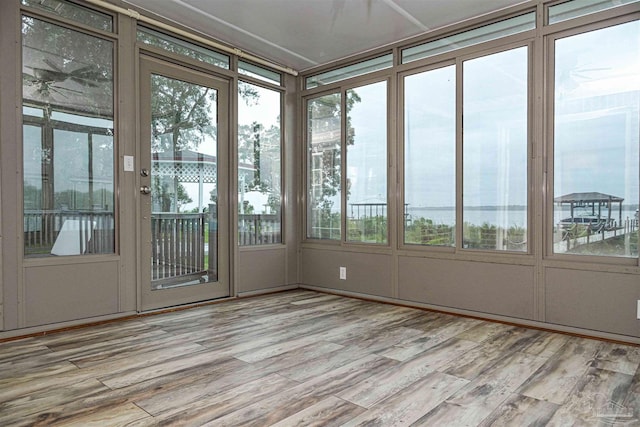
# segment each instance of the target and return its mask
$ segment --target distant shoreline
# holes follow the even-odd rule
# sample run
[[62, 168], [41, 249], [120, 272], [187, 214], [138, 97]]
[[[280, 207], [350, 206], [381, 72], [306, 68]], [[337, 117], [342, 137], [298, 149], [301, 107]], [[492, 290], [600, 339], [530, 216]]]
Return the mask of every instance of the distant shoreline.
[[[464, 206], [463, 210], [492, 211], [502, 211], [506, 210], [515, 211], [526, 211], [528, 206], [522, 205], [501, 205], [497, 206], [493, 205], [488, 205], [486, 206]], [[438, 207], [422, 206], [416, 206], [409, 204], [405, 207], [410, 210], [420, 210], [443, 211], [455, 210], [455, 206], [442, 206]], [[630, 205], [623, 205], [623, 211], [628, 211], [638, 209], [638, 204], [632, 204]], [[567, 210], [571, 209], [567, 205], [560, 210]], [[613, 210], [617, 211], [617, 206], [612, 206]]]

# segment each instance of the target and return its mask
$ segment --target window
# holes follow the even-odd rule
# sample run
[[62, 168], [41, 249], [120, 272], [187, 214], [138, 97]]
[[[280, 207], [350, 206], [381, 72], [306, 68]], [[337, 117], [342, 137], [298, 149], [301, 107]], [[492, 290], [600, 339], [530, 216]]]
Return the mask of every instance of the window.
[[105, 40], [29, 17], [22, 18], [23, 123], [23, 148], [24, 252], [26, 256], [96, 254], [114, 252], [114, 202], [113, 67], [113, 43]]
[[263, 81], [278, 85], [281, 85], [281, 74], [277, 72], [249, 63], [245, 61], [239, 60], [238, 63], [238, 70], [239, 74], [240, 74], [256, 78]]
[[434, 40], [429, 42], [402, 50], [402, 63], [406, 63], [433, 56], [469, 46], [534, 29], [536, 24], [535, 19], [535, 13], [532, 12], [479, 27], [471, 30]]
[[170, 52], [186, 56], [196, 60], [204, 62], [225, 69], [229, 69], [229, 57], [225, 55], [187, 41], [182, 40], [148, 28], [143, 27], [139, 27], [137, 31], [137, 40], [145, 44], [163, 49]]
[[574, 18], [628, 4], [635, 2], [639, 0], [573, 0], [548, 7], [548, 23], [552, 24]]
[[239, 245], [248, 245], [281, 243], [281, 133], [280, 126], [281, 96], [279, 92], [240, 81], [239, 86], [238, 121], [238, 155]]
[[387, 237], [387, 124], [387, 83], [385, 81], [351, 89], [346, 92], [347, 108], [347, 185], [347, 240], [370, 243], [387, 243]]
[[456, 66], [449, 66], [442, 68], [411, 75], [404, 78], [404, 204], [404, 243], [440, 246], [455, 246], [456, 201]]
[[557, 39], [555, 43], [555, 79], [554, 83], [553, 150], [554, 167], [553, 178], [553, 253], [564, 254], [630, 257], [638, 257], [639, 150], [640, 60], [640, 21], [635, 21], [585, 33]]
[[390, 68], [393, 64], [393, 54], [389, 54], [368, 60], [315, 75], [306, 78], [306, 89], [311, 89], [323, 85], [325, 85], [337, 82], [383, 69]]
[[473, 249], [527, 251], [527, 192], [528, 102], [528, 48], [523, 47], [466, 61], [463, 66], [463, 247]]
[[99, 30], [113, 32], [113, 21], [112, 17], [64, 0], [22, 0], [23, 5], [40, 9], [60, 17], [68, 19], [80, 24], [89, 26]]
[[308, 100], [307, 105], [307, 238], [340, 240], [341, 236], [341, 170], [341, 122], [341, 96], [338, 92], [322, 96]]

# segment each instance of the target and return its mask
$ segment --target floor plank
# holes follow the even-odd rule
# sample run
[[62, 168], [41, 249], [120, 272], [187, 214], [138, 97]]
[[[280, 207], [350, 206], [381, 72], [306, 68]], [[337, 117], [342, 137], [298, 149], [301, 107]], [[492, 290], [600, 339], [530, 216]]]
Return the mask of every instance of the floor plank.
[[194, 425], [231, 426], [391, 426], [398, 425], [495, 426], [640, 425], [640, 347], [606, 342], [304, 290], [292, 291], [241, 299], [46, 335], [0, 343], [0, 425], [15, 426], [51, 425], [168, 426]]

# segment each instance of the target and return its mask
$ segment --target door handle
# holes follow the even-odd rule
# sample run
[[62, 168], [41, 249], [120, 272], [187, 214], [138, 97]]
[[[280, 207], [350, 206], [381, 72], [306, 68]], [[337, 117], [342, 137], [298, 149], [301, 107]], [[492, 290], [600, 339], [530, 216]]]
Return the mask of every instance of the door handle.
[[151, 193], [151, 190], [149, 186], [141, 186], [140, 188], [140, 192], [147, 195]]

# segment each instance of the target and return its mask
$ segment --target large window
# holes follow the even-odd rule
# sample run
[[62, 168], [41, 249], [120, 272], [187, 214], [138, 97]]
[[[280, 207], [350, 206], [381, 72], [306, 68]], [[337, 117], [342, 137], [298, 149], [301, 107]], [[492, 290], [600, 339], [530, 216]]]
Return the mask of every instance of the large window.
[[[340, 92], [307, 99], [307, 238], [338, 240], [354, 242], [386, 244], [388, 240], [387, 175], [387, 82], [376, 83], [347, 89]], [[342, 173], [345, 167], [346, 175]]]
[[387, 140], [387, 85], [384, 81], [377, 83], [359, 87], [347, 91], [347, 142], [347, 240], [371, 243], [387, 243]]
[[281, 243], [281, 145], [280, 112], [281, 96], [279, 92], [244, 82], [239, 82], [238, 125], [238, 159], [239, 241], [240, 245], [250, 245], [276, 243]]
[[404, 170], [405, 174], [404, 185], [404, 228], [404, 243], [440, 246], [453, 246], [455, 242], [456, 204], [456, 122], [455, 118], [456, 104], [456, 66], [446, 67], [404, 77]]
[[95, 254], [114, 252], [114, 202], [113, 79], [113, 43], [108, 41], [26, 16], [22, 20], [23, 113], [24, 251], [26, 256]]
[[527, 251], [527, 208], [528, 193], [527, 189], [528, 165], [527, 159], [528, 133], [528, 48], [523, 47], [466, 61], [463, 67], [463, 247], [474, 249]]
[[638, 257], [639, 150], [640, 60], [640, 21], [635, 21], [590, 32], [557, 39], [555, 43], [555, 59], [553, 156], [554, 162], [553, 197], [553, 252], [586, 255]]
[[307, 105], [307, 237], [318, 239], [340, 239], [341, 235], [341, 132], [341, 95], [337, 93], [322, 96], [308, 100]]

